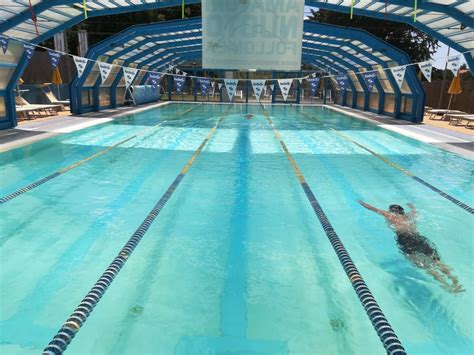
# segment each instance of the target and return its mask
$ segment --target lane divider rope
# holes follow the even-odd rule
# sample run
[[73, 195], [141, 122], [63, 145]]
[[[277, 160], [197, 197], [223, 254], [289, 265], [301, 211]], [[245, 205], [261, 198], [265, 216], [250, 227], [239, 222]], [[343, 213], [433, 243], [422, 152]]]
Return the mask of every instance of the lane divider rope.
[[[131, 136], [116, 143], [111, 146], [88, 157], [70, 165], [55, 172], [22, 188], [14, 192], [4, 196], [0, 198], [0, 205], [1, 205], [29, 191], [69, 171], [90, 161], [103, 155], [133, 139], [143, 135], [150, 131], [159, 127], [165, 123], [169, 120], [165, 120], [154, 126], [145, 129]], [[202, 104], [196, 106], [179, 113], [170, 119], [174, 119], [183, 116], [192, 111]]]
[[419, 177], [410, 172], [367, 147], [361, 144], [334, 128], [321, 121], [315, 117], [306, 113], [302, 111], [299, 111], [302, 115], [308, 118], [312, 119], [316, 121], [322, 125], [328, 127], [331, 131], [348, 141], [368, 152], [375, 157], [401, 172], [435, 192], [466, 211], [474, 215], [474, 208], [466, 204], [445, 192], [436, 187]]
[[51, 355], [62, 354], [66, 349], [109, 287], [126, 262], [140, 242], [176, 189], [194, 162], [216, 131], [219, 125], [228, 114], [232, 106], [231, 104], [226, 111], [217, 121], [206, 137], [160, 199], [109, 266], [76, 308], [44, 350], [42, 355]]
[[355, 265], [345, 247], [330, 222], [305, 179], [295, 160], [289, 151], [273, 121], [263, 105], [261, 105], [264, 113], [282, 149], [290, 163], [304, 192], [312, 207], [341, 264], [370, 320], [388, 355], [400, 355], [407, 354], [405, 350], [367, 285]]

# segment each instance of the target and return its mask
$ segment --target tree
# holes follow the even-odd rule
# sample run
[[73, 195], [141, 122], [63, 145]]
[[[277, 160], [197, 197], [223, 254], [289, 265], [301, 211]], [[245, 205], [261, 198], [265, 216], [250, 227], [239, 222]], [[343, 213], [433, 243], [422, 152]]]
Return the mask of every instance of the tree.
[[413, 62], [420, 62], [430, 59], [433, 53], [439, 48], [438, 41], [420, 30], [413, 27], [407, 24], [361, 16], [354, 15], [352, 21], [348, 14], [330, 11], [321, 9], [317, 10], [312, 10], [312, 14], [309, 18], [314, 21], [330, 24], [366, 30], [379, 38], [404, 51], [408, 54]]

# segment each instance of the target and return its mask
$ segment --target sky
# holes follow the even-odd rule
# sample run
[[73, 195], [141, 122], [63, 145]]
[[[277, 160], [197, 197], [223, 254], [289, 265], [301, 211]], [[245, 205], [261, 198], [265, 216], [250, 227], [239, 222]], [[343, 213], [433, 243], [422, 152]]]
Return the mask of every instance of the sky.
[[[433, 58], [431, 59], [435, 60], [434, 66], [439, 69], [444, 69], [445, 65], [445, 61], [444, 58], [447, 57], [448, 53], [448, 49], [449, 47], [443, 43], [439, 42], [440, 46], [437, 51], [433, 54]], [[311, 8], [316, 9], [318, 9], [316, 7], [306, 6], [305, 7], [305, 18], [307, 18], [311, 13]], [[460, 53], [451, 48], [449, 56], [452, 56]], [[465, 63], [464, 57], [463, 59], [463, 63]]]

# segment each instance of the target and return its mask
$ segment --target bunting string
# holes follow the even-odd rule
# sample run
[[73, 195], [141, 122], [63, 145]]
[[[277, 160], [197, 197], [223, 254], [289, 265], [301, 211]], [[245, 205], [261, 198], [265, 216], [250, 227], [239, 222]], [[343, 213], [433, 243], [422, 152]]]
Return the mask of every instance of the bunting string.
[[36, 35], [39, 36], [39, 32], [37, 22], [37, 17], [35, 13], [34, 9], [32, 5], [31, 0], [29, 0], [29, 9], [31, 14], [31, 18], [34, 24], [35, 28]]
[[84, 19], [88, 19], [88, 12], [87, 7], [86, 0], [83, 0], [83, 7], [84, 15]]
[[[448, 67], [456, 75], [461, 64], [461, 56], [469, 53], [474, 52], [474, 48], [454, 55], [428, 60], [421, 62], [410, 63], [392, 67], [380, 68], [356, 72], [352, 71], [347, 72], [351, 74], [364, 76], [368, 73], [390, 71], [393, 73], [404, 73], [406, 69], [411, 66], [419, 66], [426, 78], [430, 80], [431, 76], [428, 73], [433, 66], [434, 62], [443, 60], [448, 63]], [[22, 43], [28, 58], [31, 59], [34, 48], [39, 48], [61, 55], [73, 57], [76, 67], [80, 63], [83, 70], [89, 62], [99, 65], [122, 68], [123, 70], [127, 69], [135, 69], [131, 67], [121, 65], [73, 55], [69, 53], [53, 50], [53, 49], [4, 35], [0, 35], [0, 41], [1, 47], [6, 53], [6, 47], [12, 41], [16, 41]], [[179, 75], [187, 78], [208, 79], [225, 83], [226, 78], [209, 78], [201, 76], [192, 75], [176, 68], [176, 66], [166, 62], [162, 67], [168, 65], [168, 68], [164, 71], [141, 69], [136, 69], [137, 72], [160, 74], [160, 76], [172, 76]], [[328, 78], [334, 79], [344, 73], [331, 74], [330, 68], [327, 68], [326, 75], [323, 75], [324, 71], [320, 70], [311, 74], [301, 77], [289, 78], [285, 80], [306, 80], [317, 77], [321, 79]], [[260, 80], [257, 78], [253, 79], [238, 79], [238, 81], [247, 81]], [[278, 79], [265, 79], [267, 81], [278, 82]]]

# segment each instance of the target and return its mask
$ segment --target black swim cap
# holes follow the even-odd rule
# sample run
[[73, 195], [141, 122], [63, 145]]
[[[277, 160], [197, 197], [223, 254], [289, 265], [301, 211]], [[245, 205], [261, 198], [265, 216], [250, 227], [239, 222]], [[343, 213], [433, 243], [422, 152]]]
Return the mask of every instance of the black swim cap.
[[389, 207], [389, 211], [393, 213], [403, 215], [404, 213], [404, 208], [399, 205], [390, 205]]

